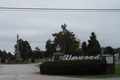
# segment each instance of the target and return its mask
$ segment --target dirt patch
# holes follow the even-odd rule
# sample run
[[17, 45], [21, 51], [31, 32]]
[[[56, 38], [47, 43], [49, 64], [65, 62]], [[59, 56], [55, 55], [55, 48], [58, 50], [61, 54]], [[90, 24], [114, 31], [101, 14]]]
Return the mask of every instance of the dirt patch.
[[35, 72], [35, 74], [40, 74], [40, 72]]

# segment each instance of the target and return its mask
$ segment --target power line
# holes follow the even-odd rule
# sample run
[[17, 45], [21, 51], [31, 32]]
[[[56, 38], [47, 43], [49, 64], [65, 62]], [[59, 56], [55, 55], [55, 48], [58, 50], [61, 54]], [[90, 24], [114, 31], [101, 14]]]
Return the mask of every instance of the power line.
[[50, 12], [88, 12], [86, 11], [91, 12], [120, 12], [120, 9], [74, 9], [68, 8], [70, 9], [66, 8], [24, 8], [10, 7], [0, 7], [0, 11], [37, 11]]

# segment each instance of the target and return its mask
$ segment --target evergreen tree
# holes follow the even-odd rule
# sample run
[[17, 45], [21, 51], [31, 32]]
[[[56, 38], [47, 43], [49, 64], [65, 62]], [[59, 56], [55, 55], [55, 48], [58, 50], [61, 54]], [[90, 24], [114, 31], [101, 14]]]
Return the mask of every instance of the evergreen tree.
[[[21, 39], [19, 39], [19, 46], [20, 54], [22, 59], [27, 59], [32, 57], [32, 52], [31, 47], [28, 41], [24, 41]], [[15, 53], [17, 50], [17, 43], [15, 46]]]
[[0, 58], [3, 58], [3, 55], [1, 49], [0, 52]]
[[5, 50], [1, 51], [0, 49], [0, 58], [4, 60], [9, 59], [7, 58], [12, 58], [13, 56], [9, 51], [8, 54]]
[[45, 45], [46, 50], [45, 57], [52, 57], [52, 56], [55, 51], [55, 47], [53, 45], [51, 40], [49, 39], [46, 43], [46, 47]]
[[38, 47], [37, 46], [33, 52], [32, 51], [34, 59], [42, 59], [43, 57], [42, 53]]
[[114, 52], [117, 53], [119, 53], [120, 55], [120, 47], [116, 48], [114, 48]]
[[101, 48], [99, 42], [96, 38], [96, 36], [94, 32], [92, 32], [90, 38], [90, 40], [88, 40], [88, 44], [89, 42], [88, 47], [89, 55], [93, 55], [94, 56], [101, 53]]
[[3, 59], [7, 59], [8, 57], [7, 52], [4, 50], [2, 53], [3, 57], [2, 55]]
[[13, 56], [9, 51], [7, 55], [8, 55], [8, 58], [12, 58]]
[[88, 51], [87, 43], [84, 41], [82, 45], [82, 50], [84, 55], [87, 55]]
[[105, 46], [104, 53], [105, 54], [109, 54], [114, 55], [115, 53], [112, 47], [110, 46], [106, 47]]

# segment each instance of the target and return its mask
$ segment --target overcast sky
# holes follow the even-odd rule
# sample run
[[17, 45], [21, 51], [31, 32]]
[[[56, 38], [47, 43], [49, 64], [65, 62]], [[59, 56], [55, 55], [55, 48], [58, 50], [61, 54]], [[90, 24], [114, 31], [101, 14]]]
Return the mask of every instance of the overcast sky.
[[[56, 33], [62, 30], [61, 27], [64, 23], [67, 24], [67, 29], [74, 33], [81, 41], [81, 43], [84, 41], [88, 42], [91, 32], [95, 32], [97, 39], [102, 47], [111, 46], [114, 48], [120, 47], [120, 11], [118, 12], [111, 11], [111, 12], [104, 11], [102, 12], [93, 12], [95, 11], [88, 12], [90, 11], [82, 12], [46, 12], [35, 10], [27, 10], [29, 11], [21, 10], [13, 11], [15, 10], [1, 10], [0, 8], [0, 49], [3, 50], [5, 49], [8, 52], [14, 53], [14, 46], [16, 43], [17, 38], [17, 34], [19, 34], [19, 37], [23, 39], [24, 41], [27, 40], [30, 44], [33, 50], [37, 47], [38, 47], [38, 45], [41, 50], [45, 50], [45, 44], [48, 39], [54, 40], [53, 39], [55, 38], [51, 35], [54, 33]], [[120, 0], [0, 0], [0, 7], [9, 7], [28, 8], [60, 8], [88, 9], [120, 9]]]

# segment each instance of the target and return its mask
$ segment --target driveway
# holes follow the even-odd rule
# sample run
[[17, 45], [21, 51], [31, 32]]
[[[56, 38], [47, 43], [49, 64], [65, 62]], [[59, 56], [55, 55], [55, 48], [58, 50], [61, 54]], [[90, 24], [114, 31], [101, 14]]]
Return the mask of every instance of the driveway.
[[1, 66], [0, 69], [0, 80], [120, 80], [120, 78], [114, 78], [108, 79], [110, 78], [104, 79], [106, 78], [102, 79], [92, 79], [78, 78], [64, 77], [59, 76], [55, 76], [43, 75], [39, 74], [39, 67], [38, 69], [35, 65], [37, 64], [16, 64], [12, 65], [14, 64], [8, 64], [10, 65], [7, 64], [3, 64], [5, 65], [0, 65]]

